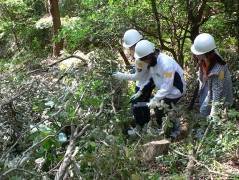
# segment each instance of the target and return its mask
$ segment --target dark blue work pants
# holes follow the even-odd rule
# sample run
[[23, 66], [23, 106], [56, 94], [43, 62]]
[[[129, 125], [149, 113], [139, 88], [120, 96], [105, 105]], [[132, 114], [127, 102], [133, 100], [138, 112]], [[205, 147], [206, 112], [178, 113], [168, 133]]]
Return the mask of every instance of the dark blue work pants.
[[[150, 118], [150, 110], [148, 106], [145, 104], [149, 102], [151, 97], [152, 91], [153, 90], [155, 86], [153, 81], [152, 78], [151, 78], [148, 84], [144, 87], [142, 91], [142, 95], [133, 102], [132, 103], [132, 109], [135, 121], [135, 123], [141, 126], [142, 127], [147, 123], [149, 122]], [[139, 87], [136, 86], [135, 91], [136, 94], [139, 90]]]

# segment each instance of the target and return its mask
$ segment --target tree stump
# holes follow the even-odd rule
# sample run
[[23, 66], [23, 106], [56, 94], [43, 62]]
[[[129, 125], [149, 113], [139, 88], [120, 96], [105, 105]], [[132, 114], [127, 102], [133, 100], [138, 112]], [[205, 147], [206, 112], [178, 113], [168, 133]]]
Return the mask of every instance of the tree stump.
[[143, 160], [146, 161], [150, 161], [154, 160], [154, 158], [158, 156], [163, 154], [167, 154], [168, 153], [170, 141], [169, 141], [165, 139], [158, 141], [153, 141], [143, 145]]

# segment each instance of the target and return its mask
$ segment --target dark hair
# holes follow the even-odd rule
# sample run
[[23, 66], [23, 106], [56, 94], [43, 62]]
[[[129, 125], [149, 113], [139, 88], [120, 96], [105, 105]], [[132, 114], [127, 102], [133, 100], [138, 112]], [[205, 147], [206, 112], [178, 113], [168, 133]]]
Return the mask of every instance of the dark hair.
[[214, 51], [216, 50], [212, 50], [212, 51], [206, 53], [205, 56], [207, 57], [212, 55], [213, 57], [209, 60], [214, 59], [214, 62], [215, 60], [217, 64], [218, 63], [222, 65], [225, 65], [227, 63]]
[[143, 61], [147, 59], [153, 59], [155, 57], [155, 53], [153, 53], [155, 52], [151, 53], [148, 55], [141, 58], [139, 59]]
[[140, 59], [142, 61], [146, 61], [144, 60], [150, 59], [150, 60], [148, 68], [156, 65], [157, 63], [157, 58], [158, 54], [155, 52], [152, 53]]
[[217, 62], [218, 63], [221, 65], [226, 65], [226, 62], [214, 51], [216, 50], [211, 50], [213, 51], [210, 51], [206, 53], [205, 54], [206, 57], [209, 58], [207, 57], [211, 58], [208, 60], [210, 61], [209, 70], [211, 70]]

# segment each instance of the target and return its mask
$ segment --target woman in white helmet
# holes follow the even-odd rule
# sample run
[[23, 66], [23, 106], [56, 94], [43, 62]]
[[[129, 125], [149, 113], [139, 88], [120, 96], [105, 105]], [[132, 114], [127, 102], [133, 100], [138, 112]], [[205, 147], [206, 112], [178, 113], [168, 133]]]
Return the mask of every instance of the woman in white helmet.
[[[156, 108], [156, 119], [161, 129], [162, 126], [162, 119], [166, 112], [162, 106], [159, 110], [157, 107], [161, 105], [162, 101], [170, 106], [170, 109], [172, 104], [176, 104], [185, 92], [186, 88], [186, 85], [183, 74], [183, 70], [177, 62], [171, 57], [165, 54], [155, 50], [154, 44], [146, 40], [143, 40], [136, 44], [134, 57], [139, 60], [148, 64], [150, 74], [155, 84], [157, 91], [155, 95], [147, 105], [151, 108]], [[170, 136], [175, 137], [179, 134], [179, 122], [175, 120], [173, 123], [172, 131], [165, 132], [168, 137]]]
[[[114, 77], [120, 80], [129, 80], [136, 81], [136, 84], [135, 93], [131, 98], [132, 105], [132, 109], [136, 125], [136, 127], [128, 130], [128, 134], [131, 135], [135, 135], [135, 134], [143, 129], [145, 132], [147, 129], [147, 123], [149, 122], [150, 118], [150, 109], [145, 105], [149, 102], [153, 88], [154, 88], [154, 84], [151, 78], [150, 77], [149, 71], [146, 64], [140, 61], [136, 60], [135, 63], [136, 71], [134, 74], [117, 72], [118, 73], [113, 74]], [[131, 30], [126, 31], [123, 38], [123, 47], [129, 49], [130, 53], [132, 59], [134, 59], [134, 52], [136, 44], [143, 39], [143, 37], [138, 31], [134, 29], [129, 29]]]
[[199, 61], [200, 67], [199, 66], [198, 78], [200, 83], [199, 92], [200, 108], [200, 112], [203, 116], [207, 116], [214, 117], [219, 111], [220, 104], [229, 106], [233, 104], [232, 84], [231, 77], [228, 67], [226, 63], [220, 55], [216, 49], [216, 45], [213, 36], [207, 33], [203, 33], [198, 35], [195, 39], [193, 44], [191, 47], [191, 52], [196, 56]]

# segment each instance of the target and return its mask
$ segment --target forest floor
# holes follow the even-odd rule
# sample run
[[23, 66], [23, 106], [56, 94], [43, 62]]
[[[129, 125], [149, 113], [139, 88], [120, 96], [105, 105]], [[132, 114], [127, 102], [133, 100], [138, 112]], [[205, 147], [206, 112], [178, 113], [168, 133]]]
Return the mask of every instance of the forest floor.
[[[183, 178], [189, 177], [194, 178], [223, 178], [227, 179], [234, 178], [239, 178], [239, 112], [233, 109], [228, 112], [223, 112], [219, 122], [213, 122], [210, 127], [205, 119], [203, 122], [194, 110], [190, 112], [186, 109], [189, 97], [183, 99], [175, 110], [176, 114], [172, 114], [170, 118], [179, 117], [184, 128], [181, 138], [171, 143], [168, 155], [160, 155], [149, 162], [143, 162], [138, 151], [144, 144], [153, 140], [159, 140], [164, 137], [147, 135], [142, 134], [141, 138], [131, 139], [122, 133], [125, 127], [132, 119], [129, 104], [122, 101], [127, 99], [132, 92], [128, 90], [119, 91], [112, 86], [112, 79], [105, 75], [101, 65], [97, 66], [91, 62], [87, 61], [88, 57], [81, 54], [81, 59], [72, 57], [60, 63], [56, 63], [56, 60], [50, 58], [34, 65], [26, 63], [20, 63], [13, 68], [3, 72], [0, 77], [1, 84], [0, 123], [0, 149], [1, 155], [0, 170], [4, 177], [9, 177], [14, 169], [23, 169], [30, 172], [32, 167], [35, 173], [40, 173], [52, 177], [62, 161], [58, 159], [63, 156], [67, 148], [60, 145], [53, 137], [57, 137], [64, 126], [80, 123], [85, 126], [90, 121], [91, 131], [80, 141], [75, 143], [84, 147], [76, 157], [81, 167], [82, 177], [93, 177], [86, 173], [84, 167], [88, 156], [97, 159], [88, 160], [92, 165], [88, 164], [86, 168], [101, 171], [99, 177], [115, 176], [123, 178], [123, 170], [119, 170], [111, 174], [97, 163], [106, 163], [106, 156], [114, 162], [118, 162], [118, 165], [111, 168], [122, 168], [133, 172], [131, 178], [139, 177], [150, 178], [160, 177]], [[82, 100], [84, 93], [89, 95], [84, 101], [85, 104], [93, 103], [92, 108], [70, 109], [78, 103], [71, 99], [73, 95]], [[74, 112], [85, 115], [90, 112], [92, 120], [84, 122], [74, 119]], [[51, 158], [47, 160], [47, 167], [39, 166], [35, 160], [40, 157]], [[103, 92], [98, 83], [101, 78], [108, 86]], [[59, 157], [51, 156], [49, 152], [54, 148]], [[132, 85], [121, 83], [122, 87], [132, 89]], [[61, 119], [72, 118], [72, 122], [64, 123]], [[96, 71], [100, 73], [100, 78], [94, 78]], [[102, 93], [102, 99], [97, 99], [97, 93]], [[33, 134], [36, 127], [40, 134]], [[119, 99], [112, 97], [118, 92]], [[42, 152], [37, 150], [37, 147], [43, 147]], [[76, 89], [80, 86], [86, 88], [83, 90]], [[87, 83], [91, 83], [95, 87], [90, 87]], [[102, 126], [98, 134], [98, 126]], [[50, 137], [51, 141], [44, 142]], [[91, 95], [96, 97], [91, 100]], [[86, 148], [86, 140], [89, 143]], [[106, 122], [96, 122], [101, 120]], [[105, 166], [109, 168], [110, 164]], [[13, 175], [17, 176], [17, 172]]]

